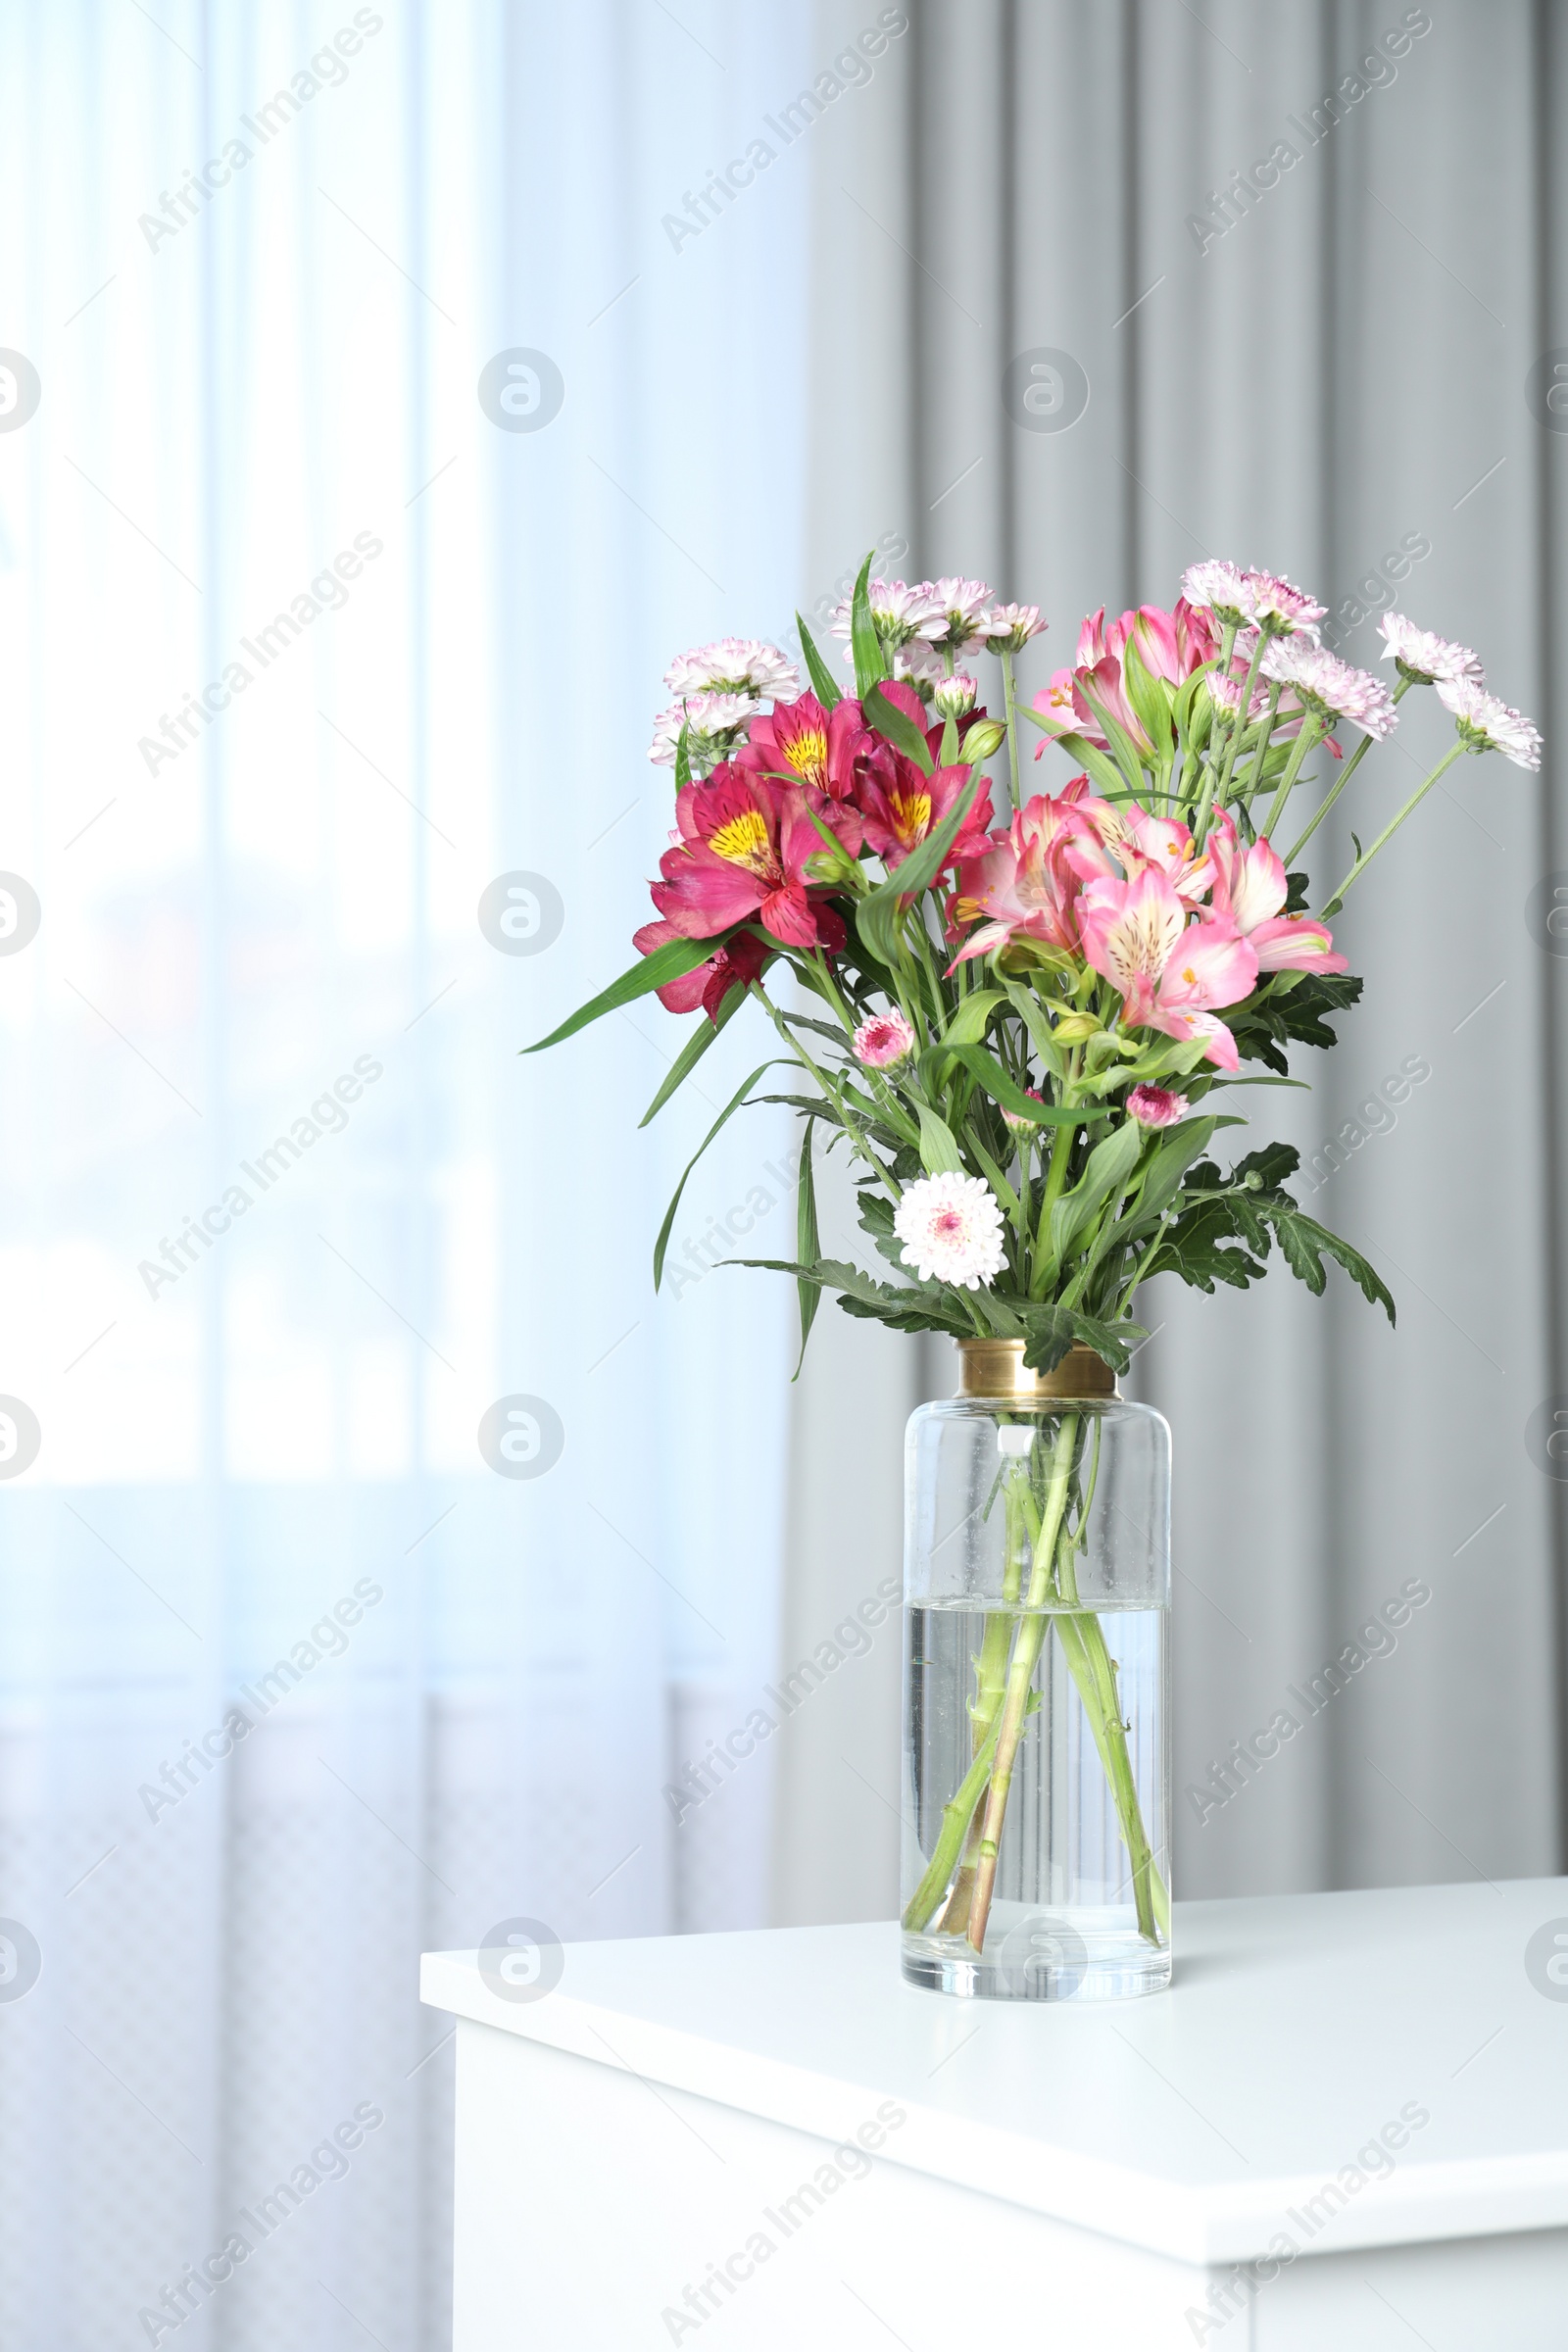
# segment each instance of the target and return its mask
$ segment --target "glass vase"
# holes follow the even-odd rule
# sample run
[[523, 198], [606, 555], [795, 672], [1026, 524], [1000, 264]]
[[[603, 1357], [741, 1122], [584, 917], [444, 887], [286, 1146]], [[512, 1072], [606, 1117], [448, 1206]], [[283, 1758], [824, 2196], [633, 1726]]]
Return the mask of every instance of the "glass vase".
[[1022, 1366], [1022, 1343], [961, 1342], [962, 1383], [957, 1396], [922, 1407], [909, 1420], [906, 1444], [903, 1974], [911, 1984], [960, 1996], [1041, 2000], [1126, 1998], [1161, 1989], [1170, 1980], [1169, 1427], [1155, 1410], [1121, 1399], [1102, 1359], [1076, 1348], [1046, 1377]]

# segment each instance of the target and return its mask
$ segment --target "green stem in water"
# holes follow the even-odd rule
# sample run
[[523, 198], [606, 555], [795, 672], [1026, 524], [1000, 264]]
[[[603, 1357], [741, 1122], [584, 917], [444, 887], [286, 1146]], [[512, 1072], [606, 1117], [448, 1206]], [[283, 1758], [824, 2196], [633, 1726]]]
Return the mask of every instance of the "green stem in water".
[[1360, 855], [1323, 910], [1325, 920], [1339, 911], [1348, 889], [1446, 771], [1467, 748], [1460, 738], [1422, 783], [1367, 851]]

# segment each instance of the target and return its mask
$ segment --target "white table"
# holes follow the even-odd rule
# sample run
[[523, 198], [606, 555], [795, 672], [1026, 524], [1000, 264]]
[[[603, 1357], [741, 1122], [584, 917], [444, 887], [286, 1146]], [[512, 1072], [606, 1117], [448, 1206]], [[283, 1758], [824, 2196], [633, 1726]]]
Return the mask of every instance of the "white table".
[[1526, 1947], [1553, 1920], [1568, 1939], [1568, 1880], [1178, 1905], [1174, 1987], [1141, 2002], [1047, 2006], [961, 2002], [903, 1984], [891, 1926], [856, 1926], [568, 1945], [558, 1988], [525, 2002], [492, 1992], [468, 1953], [424, 1956], [422, 1998], [459, 2019], [455, 2352], [632, 2352], [700, 2342], [704, 2352], [1187, 2352], [1195, 2343], [1242, 2352], [1558, 2352], [1568, 2343], [1568, 1980]]

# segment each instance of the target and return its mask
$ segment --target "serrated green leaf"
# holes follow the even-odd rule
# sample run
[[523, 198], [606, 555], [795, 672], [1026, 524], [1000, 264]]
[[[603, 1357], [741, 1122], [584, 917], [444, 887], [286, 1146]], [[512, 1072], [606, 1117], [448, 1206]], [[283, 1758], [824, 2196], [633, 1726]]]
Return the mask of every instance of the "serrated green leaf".
[[604, 1015], [680, 978], [710, 959], [723, 943], [720, 938], [702, 941], [680, 939], [668, 941], [644, 957], [544, 1038], [520, 1052], [531, 1054], [553, 1047]]
[[957, 1300], [936, 1284], [917, 1287], [880, 1284], [859, 1269], [844, 1261], [821, 1260], [809, 1265], [794, 1261], [734, 1259], [723, 1263], [781, 1272], [841, 1294], [841, 1303], [850, 1311], [887, 1322], [902, 1330], [943, 1330], [958, 1336], [973, 1336], [973, 1323]]
[[799, 636], [812, 691], [825, 710], [831, 710], [842, 698], [841, 691], [820, 655], [802, 616], [797, 612], [796, 617]]
[[934, 772], [934, 764], [924, 733], [911, 718], [886, 696], [880, 684], [873, 684], [862, 699], [862, 708], [868, 723], [901, 753], [915, 763], [929, 777]]

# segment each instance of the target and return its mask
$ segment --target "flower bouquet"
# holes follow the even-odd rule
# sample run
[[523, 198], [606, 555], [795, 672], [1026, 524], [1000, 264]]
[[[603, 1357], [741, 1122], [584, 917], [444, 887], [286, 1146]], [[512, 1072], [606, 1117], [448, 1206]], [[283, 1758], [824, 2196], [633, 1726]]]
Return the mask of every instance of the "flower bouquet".
[[[802, 1120], [796, 1256], [767, 1264], [797, 1281], [803, 1348], [824, 1290], [850, 1314], [959, 1342], [964, 1393], [914, 1417], [909, 1459], [906, 1974], [950, 1991], [1030, 1996], [1149, 1990], [1168, 1977], [1168, 1433], [1158, 1415], [1116, 1398], [1113, 1382], [1145, 1336], [1134, 1301], [1162, 1273], [1206, 1291], [1260, 1279], [1272, 1249], [1317, 1294], [1331, 1259], [1393, 1319], [1394, 1300], [1372, 1265], [1292, 1198], [1295, 1149], [1273, 1142], [1223, 1167], [1208, 1153], [1239, 1085], [1289, 1085], [1292, 1045], [1333, 1046], [1332, 1020], [1361, 994], [1329, 928], [1348, 892], [1456, 758], [1494, 751], [1536, 768], [1541, 741], [1531, 723], [1487, 691], [1476, 656], [1390, 612], [1381, 622], [1389, 683], [1320, 646], [1323, 607], [1280, 576], [1212, 561], [1190, 568], [1176, 604], [1085, 620], [1074, 664], [1022, 704], [1013, 664], [1045, 624], [1035, 607], [998, 603], [981, 582], [871, 580], [869, 558], [834, 624], [855, 677], [846, 693], [802, 622], [808, 687], [778, 648], [730, 638], [678, 660], [650, 756], [674, 769], [675, 821], [634, 967], [540, 1043], [546, 1047], [652, 990], [672, 1012], [702, 1012], [644, 1118], [654, 1118], [749, 998], [782, 1049], [745, 1079], [700, 1149], [747, 1102], [788, 1102]], [[1414, 687], [1432, 687], [1455, 721], [1450, 747], [1318, 906], [1301, 858]], [[814, 1173], [818, 1145], [854, 1163], [860, 1226], [884, 1271], [820, 1254]], [[968, 666], [982, 651], [1000, 663], [1000, 715]], [[1055, 757], [1044, 790], [1025, 791], [1030, 755]], [[657, 1287], [681, 1187], [653, 1251]], [[759, 1091], [781, 1062], [795, 1074], [788, 1091]]]

